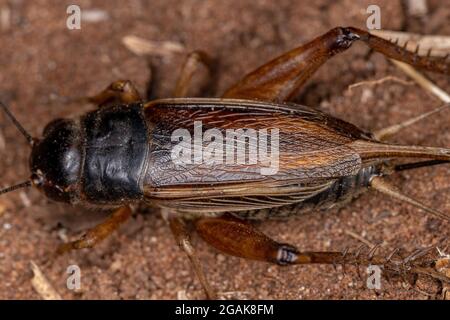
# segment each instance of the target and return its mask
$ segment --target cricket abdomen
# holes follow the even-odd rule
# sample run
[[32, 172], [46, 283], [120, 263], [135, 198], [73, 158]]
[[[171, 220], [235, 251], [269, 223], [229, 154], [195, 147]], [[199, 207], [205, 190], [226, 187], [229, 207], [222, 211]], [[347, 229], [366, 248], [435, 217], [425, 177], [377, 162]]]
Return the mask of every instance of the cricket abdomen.
[[231, 213], [239, 218], [250, 219], [281, 219], [299, 215], [316, 210], [326, 210], [334, 207], [343, 205], [367, 190], [371, 178], [379, 174], [381, 170], [381, 165], [371, 165], [373, 166], [364, 167], [355, 175], [342, 177], [338, 179], [327, 188], [319, 193], [300, 202], [288, 205], [278, 207], [236, 212]]

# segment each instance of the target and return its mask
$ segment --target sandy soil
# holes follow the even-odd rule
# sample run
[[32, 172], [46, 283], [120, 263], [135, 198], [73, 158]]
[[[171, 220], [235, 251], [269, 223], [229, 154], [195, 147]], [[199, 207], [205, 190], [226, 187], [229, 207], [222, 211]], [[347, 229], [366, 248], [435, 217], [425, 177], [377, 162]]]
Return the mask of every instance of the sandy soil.
[[[83, 10], [99, 9], [107, 13], [106, 19], [98, 22], [83, 21], [81, 30], [67, 30], [66, 25], [66, 7], [75, 1], [0, 1], [0, 91], [0, 98], [10, 104], [12, 110], [33, 135], [39, 135], [47, 122], [56, 117], [81, 114], [92, 107], [66, 102], [66, 97], [78, 97], [96, 93], [115, 79], [132, 79], [143, 92], [149, 75], [147, 61], [126, 49], [121, 41], [124, 36], [133, 35], [151, 40], [179, 42], [186, 50], [203, 49], [215, 58], [217, 79], [214, 95], [218, 95], [246, 72], [275, 56], [339, 25], [365, 26], [367, 5], [375, 3], [381, 7], [383, 28], [450, 35], [450, 1], [428, 1], [430, 8], [424, 19], [407, 18], [400, 1], [359, 1], [233, 0], [221, 1], [171, 0], [93, 1], [76, 1]], [[77, 252], [52, 260], [48, 258], [64, 239], [73, 239], [105, 215], [82, 209], [52, 204], [33, 189], [1, 196], [0, 204], [0, 299], [39, 299], [32, 287], [30, 261], [34, 260], [65, 299], [150, 299], [203, 298], [201, 287], [193, 276], [187, 259], [177, 248], [167, 226], [157, 212], [140, 212], [109, 239], [93, 250]], [[394, 202], [379, 194], [367, 193], [344, 209], [305, 216], [289, 222], [261, 222], [258, 228], [281, 241], [296, 244], [300, 249], [337, 250], [361, 245], [355, 234], [373, 243], [380, 243], [386, 252], [396, 247], [408, 249], [432, 245], [448, 235], [448, 225], [422, 214], [412, 207]], [[286, 268], [229, 257], [218, 253], [195, 236], [193, 240], [213, 286], [226, 297], [236, 298], [301, 299], [430, 299], [422, 290], [435, 294], [439, 287], [412, 288], [400, 281], [383, 282], [379, 291], [366, 289], [363, 269], [361, 279], [353, 267], [345, 273], [330, 266], [311, 266]], [[413, 85], [408, 86], [393, 82], [347, 90], [350, 84], [391, 75], [405, 79], [404, 75], [379, 54], [368, 55], [368, 50], [360, 44], [332, 60], [315, 75], [300, 95], [298, 101], [321, 109], [370, 130], [393, 124], [439, 105], [439, 100]], [[443, 166], [401, 174], [391, 179], [408, 194], [419, 197], [441, 210], [450, 212], [449, 167]], [[13, 127], [1, 115], [0, 140], [0, 183], [5, 186], [24, 179], [29, 175], [27, 164], [29, 148]], [[407, 130], [394, 140], [402, 143], [443, 146], [450, 146], [450, 112], [431, 118]], [[156, 96], [170, 96], [184, 54], [172, 54], [155, 59]], [[66, 268], [72, 264], [80, 265], [82, 286], [78, 293], [66, 289]], [[431, 78], [443, 88], [450, 91], [449, 77], [431, 74]]]

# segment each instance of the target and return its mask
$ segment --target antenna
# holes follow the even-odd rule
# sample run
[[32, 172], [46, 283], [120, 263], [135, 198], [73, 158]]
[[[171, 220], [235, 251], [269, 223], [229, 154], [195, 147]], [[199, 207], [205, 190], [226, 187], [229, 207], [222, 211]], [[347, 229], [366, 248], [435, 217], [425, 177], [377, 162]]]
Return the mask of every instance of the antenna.
[[5, 188], [0, 190], [0, 195], [6, 193], [22, 188], [29, 187], [31, 186], [31, 181], [26, 181], [21, 183]]
[[19, 122], [13, 115], [7, 106], [1, 101], [0, 100], [0, 105], [8, 117], [11, 121], [17, 128], [27, 140], [31, 146], [34, 144], [34, 139], [23, 127]]

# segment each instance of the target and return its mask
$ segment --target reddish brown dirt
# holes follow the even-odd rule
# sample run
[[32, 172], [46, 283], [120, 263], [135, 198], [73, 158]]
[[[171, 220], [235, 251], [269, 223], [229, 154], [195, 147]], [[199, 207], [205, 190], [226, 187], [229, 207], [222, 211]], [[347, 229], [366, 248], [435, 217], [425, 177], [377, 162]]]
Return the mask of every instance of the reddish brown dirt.
[[[0, 96], [33, 134], [38, 135], [49, 120], [61, 116], [76, 115], [89, 110], [90, 106], [64, 103], [63, 97], [77, 97], [98, 92], [113, 80], [124, 78], [133, 80], [142, 92], [149, 75], [145, 60], [126, 49], [120, 40], [128, 34], [152, 40], [181, 42], [188, 50], [203, 49], [217, 60], [217, 96], [248, 71], [280, 53], [340, 24], [365, 28], [366, 7], [376, 2], [382, 9], [382, 27], [399, 31], [405, 27], [417, 32], [450, 35], [449, 1], [429, 1], [430, 13], [422, 20], [408, 20], [399, 1], [355, 1], [235, 0], [221, 1], [171, 0], [149, 1], [77, 1], [82, 9], [101, 9], [109, 14], [108, 20], [96, 23], [83, 22], [81, 30], [70, 31], [65, 27], [66, 7], [75, 1], [36, 1], [0, 0], [0, 9], [8, 7], [11, 13], [10, 25], [0, 29]], [[1, 196], [0, 221], [0, 299], [34, 299], [39, 297], [31, 285], [30, 259], [35, 261], [65, 299], [175, 299], [185, 293], [188, 298], [203, 298], [199, 284], [193, 276], [187, 259], [176, 247], [168, 228], [157, 212], [138, 214], [116, 234], [93, 250], [73, 253], [53, 260], [47, 259], [66, 235], [73, 239], [82, 230], [99, 220], [99, 215], [89, 211], [51, 204], [33, 189]], [[333, 250], [359, 246], [361, 242], [348, 234], [353, 232], [374, 243], [381, 242], [385, 251], [398, 247], [409, 249], [431, 245], [448, 235], [448, 225], [424, 215], [414, 208], [394, 202], [379, 194], [367, 193], [343, 209], [310, 215], [286, 222], [261, 222], [259, 228], [280, 241], [296, 244], [300, 249]], [[194, 240], [213, 287], [235, 298], [304, 299], [425, 299], [430, 297], [399, 281], [383, 282], [379, 292], [366, 289], [363, 269], [361, 279], [352, 267], [345, 273], [330, 266], [310, 266], [285, 268], [229, 257], [218, 253], [194, 236]], [[368, 50], [359, 44], [323, 67], [308, 84], [298, 101], [316, 106], [369, 130], [393, 124], [439, 105], [439, 101], [419, 88], [390, 82], [374, 87], [361, 87], [349, 92], [345, 89], [352, 83], [392, 75], [407, 79], [404, 75], [379, 54], [367, 55]], [[449, 168], [444, 166], [402, 174], [391, 179], [405, 191], [446, 212], [450, 211]], [[0, 165], [1, 185], [7, 185], [28, 177], [27, 161], [29, 150], [23, 139], [2, 115], [0, 131], [7, 145], [0, 144]], [[422, 122], [395, 138], [402, 143], [443, 146], [450, 146], [450, 113], [446, 112]], [[174, 55], [158, 59], [157, 96], [169, 96], [184, 56]], [[81, 292], [74, 293], [66, 289], [66, 267], [71, 264], [78, 264], [83, 272]], [[437, 75], [430, 75], [443, 89], [450, 90], [449, 78]], [[437, 288], [419, 288], [433, 292]]]

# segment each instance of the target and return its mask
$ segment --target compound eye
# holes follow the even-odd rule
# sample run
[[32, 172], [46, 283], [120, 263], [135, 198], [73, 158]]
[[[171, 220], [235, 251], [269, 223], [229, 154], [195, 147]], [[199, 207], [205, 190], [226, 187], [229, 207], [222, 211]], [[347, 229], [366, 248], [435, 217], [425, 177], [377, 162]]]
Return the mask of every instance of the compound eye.
[[36, 173], [33, 173], [31, 176], [31, 180], [32, 184], [36, 186], [36, 187], [40, 187], [44, 185], [44, 180], [43, 176]]

